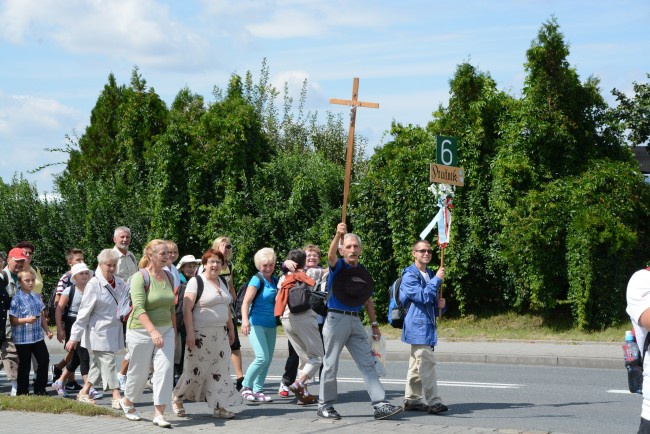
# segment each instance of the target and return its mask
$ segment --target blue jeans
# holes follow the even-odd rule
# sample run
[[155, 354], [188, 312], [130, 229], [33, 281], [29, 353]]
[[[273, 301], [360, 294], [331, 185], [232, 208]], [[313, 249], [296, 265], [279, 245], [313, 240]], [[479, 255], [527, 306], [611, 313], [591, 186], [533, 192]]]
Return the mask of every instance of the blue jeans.
[[251, 388], [255, 392], [260, 392], [264, 389], [264, 384], [272, 359], [276, 341], [276, 328], [271, 328], [255, 325], [251, 325], [251, 331], [249, 336], [249, 340], [255, 354], [255, 359], [249, 366], [246, 372], [242, 387]]

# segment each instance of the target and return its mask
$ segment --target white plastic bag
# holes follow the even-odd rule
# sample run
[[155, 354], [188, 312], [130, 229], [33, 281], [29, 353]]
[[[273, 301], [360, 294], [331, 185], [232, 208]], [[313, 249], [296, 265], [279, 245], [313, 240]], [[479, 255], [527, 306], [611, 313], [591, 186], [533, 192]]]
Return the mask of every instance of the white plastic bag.
[[386, 352], [386, 338], [382, 335], [379, 340], [374, 340], [372, 336], [372, 330], [368, 328], [368, 337], [371, 347], [371, 354], [373, 358], [374, 362], [374, 366], [378, 376], [382, 377], [386, 376], [385, 358]]

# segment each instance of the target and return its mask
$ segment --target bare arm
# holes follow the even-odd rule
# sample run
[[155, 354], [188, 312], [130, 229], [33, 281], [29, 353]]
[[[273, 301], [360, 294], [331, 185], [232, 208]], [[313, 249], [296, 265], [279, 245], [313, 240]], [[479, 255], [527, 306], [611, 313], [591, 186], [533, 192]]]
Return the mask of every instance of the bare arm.
[[650, 330], [650, 308], [647, 308], [641, 315], [638, 322], [639, 325], [647, 330]]
[[185, 326], [186, 334], [186, 345], [188, 350], [192, 350], [195, 346], [196, 342], [195, 334], [193, 324], [193, 310], [196, 300], [196, 293], [187, 293], [186, 291], [183, 301], [183, 321]]
[[241, 330], [244, 335], [248, 335], [250, 332], [250, 325], [248, 311], [249, 313], [250, 306], [256, 294], [258, 289], [254, 286], [248, 286], [243, 300], [241, 309], [242, 311], [242, 325]]
[[63, 323], [62, 314], [68, 302], [68, 296], [64, 295], [65, 294], [60, 294], [58, 303], [56, 304], [55, 315], [55, 322], [57, 329], [57, 340], [62, 343], [65, 341], [65, 332]]
[[328, 251], [328, 262], [330, 267], [334, 268], [338, 261], [338, 249], [340, 242], [341, 238], [347, 233], [347, 227], [345, 223], [338, 223], [336, 233], [333, 238]]
[[[376, 319], [376, 314], [374, 308], [374, 304], [372, 298], [369, 298], [364, 305], [368, 314], [371, 324], [377, 324]], [[373, 339], [375, 340], [379, 340], [381, 336], [381, 332], [378, 325], [372, 325]]]

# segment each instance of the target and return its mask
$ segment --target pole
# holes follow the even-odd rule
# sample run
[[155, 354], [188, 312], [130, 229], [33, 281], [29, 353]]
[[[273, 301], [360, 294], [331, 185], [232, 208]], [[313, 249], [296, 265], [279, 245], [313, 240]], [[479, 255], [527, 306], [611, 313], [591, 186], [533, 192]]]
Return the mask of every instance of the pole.
[[[342, 222], [346, 223], [347, 208], [347, 204], [350, 186], [351, 172], [354, 150], [354, 136], [356, 112], [356, 106], [351, 108], [350, 123], [347, 145], [347, 150], [346, 167], [343, 196], [342, 215]], [[358, 87], [358, 78], [354, 78], [354, 83], [355, 97]]]
[[[443, 268], [444, 266], [444, 253], [445, 247], [441, 246], [441, 256], [440, 267]], [[441, 283], [438, 293], [438, 299], [439, 301], [442, 297], [443, 299], [442, 294], [443, 291], [444, 279]], [[438, 319], [442, 318], [441, 317], [441, 309], [438, 309]]]

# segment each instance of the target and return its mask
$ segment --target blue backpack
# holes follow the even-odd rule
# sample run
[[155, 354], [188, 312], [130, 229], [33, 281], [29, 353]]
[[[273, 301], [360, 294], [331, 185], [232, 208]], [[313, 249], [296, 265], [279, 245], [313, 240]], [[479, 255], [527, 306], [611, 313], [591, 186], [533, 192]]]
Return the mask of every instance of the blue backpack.
[[388, 322], [394, 328], [402, 329], [406, 315], [410, 306], [410, 301], [404, 307], [399, 299], [399, 295], [403, 274], [398, 277], [389, 288]]

